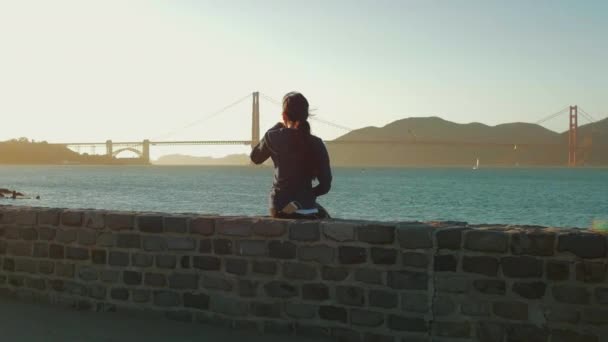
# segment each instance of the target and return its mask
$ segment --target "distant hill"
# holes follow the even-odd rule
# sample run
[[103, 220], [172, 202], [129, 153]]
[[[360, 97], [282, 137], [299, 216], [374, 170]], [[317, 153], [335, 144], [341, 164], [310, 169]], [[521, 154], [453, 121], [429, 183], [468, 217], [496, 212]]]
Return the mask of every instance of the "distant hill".
[[[336, 139], [337, 144], [328, 144], [333, 163], [337, 165], [363, 166], [472, 165], [478, 157], [483, 165], [500, 165], [504, 166], [523, 165], [557, 165], [562, 166], [567, 163], [567, 132], [560, 134], [538, 125], [526, 123], [512, 123], [490, 126], [478, 123], [459, 124], [436, 117], [419, 117], [399, 120], [382, 127], [367, 127], [350, 132]], [[581, 126], [579, 130], [580, 159], [583, 164], [598, 165], [608, 165], [608, 118], [594, 124], [593, 144], [585, 143], [591, 135], [590, 125]], [[350, 141], [394, 141], [407, 142], [410, 144], [338, 144]], [[466, 145], [473, 142], [479, 145]], [[446, 144], [435, 144], [443, 141]]]
[[26, 138], [21, 138], [0, 142], [0, 164], [60, 164], [67, 163], [90, 164], [102, 164], [108, 162], [105, 156], [93, 155], [81, 155], [71, 150], [64, 146], [49, 144], [45, 142], [36, 142], [30, 141]]
[[177, 154], [161, 156], [158, 160], [151, 162], [156, 165], [249, 165], [250, 163], [249, 156], [245, 154], [235, 154], [220, 158], [206, 157], [201, 157]]

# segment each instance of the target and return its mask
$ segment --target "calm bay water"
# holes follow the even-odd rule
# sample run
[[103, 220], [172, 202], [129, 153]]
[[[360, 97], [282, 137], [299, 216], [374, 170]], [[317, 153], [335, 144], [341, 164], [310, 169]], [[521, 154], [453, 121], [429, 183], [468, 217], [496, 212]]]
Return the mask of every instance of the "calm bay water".
[[[333, 190], [318, 201], [335, 217], [354, 219], [395, 220], [453, 220], [481, 223], [532, 224], [563, 227], [590, 227], [594, 220], [608, 221], [608, 169], [551, 169], [547, 168], [525, 169], [483, 169], [479, 170], [438, 168], [382, 169], [335, 168]], [[13, 188], [32, 196], [40, 195], [42, 200], [20, 200], [0, 199], [0, 203], [7, 204], [76, 208], [92, 208], [147, 211], [212, 213], [228, 215], [267, 215], [267, 195], [272, 181], [272, 169], [255, 167], [145, 166], [114, 167], [110, 166], [1, 166], [0, 171], [0, 187]]]

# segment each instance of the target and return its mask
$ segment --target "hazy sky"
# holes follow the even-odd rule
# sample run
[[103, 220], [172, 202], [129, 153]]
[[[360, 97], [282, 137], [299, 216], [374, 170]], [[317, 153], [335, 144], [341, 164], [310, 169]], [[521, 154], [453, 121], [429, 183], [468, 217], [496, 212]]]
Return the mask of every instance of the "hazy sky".
[[[305, 93], [319, 117], [353, 128], [371, 125], [380, 126], [403, 117], [436, 115], [452, 121], [493, 124], [515, 121], [534, 122], [570, 104], [578, 104], [598, 118], [608, 115], [608, 19], [608, 1], [419, 1], [393, 0], [218, 1], [61, 0], [0, 0], [0, 114], [3, 119], [0, 140], [21, 136], [50, 141], [74, 141], [137, 140], [161, 137], [257, 90], [278, 99], [291, 89]], [[169, 139], [247, 139], [251, 132], [251, 104], [248, 100], [223, 114], [165, 138]], [[262, 101], [263, 129], [268, 127], [279, 118], [279, 108], [269, 102]], [[325, 138], [334, 138], [343, 131], [313, 123], [313, 131]], [[198, 148], [197, 154], [239, 152], [236, 148]], [[568, 122], [565, 116], [548, 127], [565, 131]], [[155, 155], [165, 152], [156, 148]]]

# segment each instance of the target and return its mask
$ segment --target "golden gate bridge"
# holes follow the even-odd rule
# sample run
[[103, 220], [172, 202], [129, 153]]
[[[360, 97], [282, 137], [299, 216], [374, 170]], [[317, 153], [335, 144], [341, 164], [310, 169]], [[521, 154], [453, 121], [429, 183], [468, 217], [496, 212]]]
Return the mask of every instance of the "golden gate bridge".
[[[127, 152], [134, 153], [141, 164], [148, 164], [150, 160], [150, 147], [155, 146], [183, 146], [206, 145], [226, 145], [249, 146], [253, 147], [260, 142], [260, 98], [278, 106], [282, 106], [281, 102], [265, 94], [258, 92], [253, 92], [203, 118], [155, 139], [145, 139], [141, 141], [117, 141], [107, 140], [103, 142], [82, 142], [52, 143], [56, 145], [61, 145], [78, 151], [82, 148], [90, 148], [92, 152], [98, 148], [105, 149], [105, 155], [109, 161], [115, 160], [120, 153]], [[492, 142], [452, 141], [445, 140], [412, 138], [376, 140], [326, 140], [325, 143], [329, 145], [415, 145], [476, 146], [516, 146], [520, 148], [531, 147], [553, 147], [564, 148], [568, 153], [568, 166], [574, 167], [580, 164], [577, 156], [582, 148], [591, 149], [593, 138], [593, 127], [590, 136], [586, 137], [586, 142], [584, 146], [580, 146], [579, 124], [579, 114], [592, 124], [596, 122], [595, 117], [575, 105], [566, 107], [534, 123], [540, 125], [568, 112], [569, 120], [568, 139], [567, 143], [550, 143], [552, 144], [509, 142], [502, 143]], [[203, 121], [222, 114], [231, 108], [250, 98], [252, 102], [251, 139], [245, 140], [160, 140], [164, 137], [171, 135], [176, 132], [199, 124]], [[352, 129], [312, 115], [311, 120], [348, 132], [352, 131]]]

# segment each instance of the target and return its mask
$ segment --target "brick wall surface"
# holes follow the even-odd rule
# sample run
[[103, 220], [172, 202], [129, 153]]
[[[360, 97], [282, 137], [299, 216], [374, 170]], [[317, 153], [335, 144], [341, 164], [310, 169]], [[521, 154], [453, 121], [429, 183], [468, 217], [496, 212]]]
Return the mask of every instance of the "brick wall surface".
[[508, 226], [472, 226], [457, 222], [434, 222], [296, 221], [246, 217], [227, 217], [0, 206], [0, 295], [54, 303], [86, 310], [130, 312], [143, 315], [161, 315], [174, 320], [227, 326], [237, 329], [308, 336], [330, 336], [341, 341], [391, 342], [446, 341], [525, 341], [556, 342], [567, 341], [608, 342], [608, 323], [607, 236], [582, 230]]

